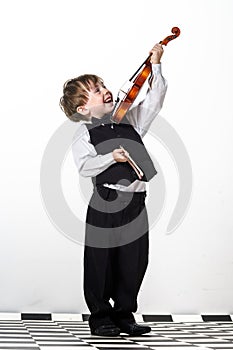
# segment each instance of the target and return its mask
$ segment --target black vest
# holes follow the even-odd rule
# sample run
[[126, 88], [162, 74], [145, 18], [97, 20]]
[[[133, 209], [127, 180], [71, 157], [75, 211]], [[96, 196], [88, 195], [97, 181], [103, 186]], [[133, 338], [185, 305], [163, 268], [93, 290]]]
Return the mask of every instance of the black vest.
[[[132, 158], [143, 171], [144, 175], [141, 181], [149, 181], [157, 172], [140, 136], [126, 118], [119, 124], [111, 124], [108, 115], [101, 119], [92, 118], [92, 124], [85, 124], [89, 132], [91, 142], [95, 147], [97, 154], [103, 155], [113, 151], [113, 150], [122, 146], [127, 150]], [[127, 186], [137, 180], [139, 180], [138, 176], [128, 162], [117, 162], [108, 167], [107, 169], [92, 179], [94, 185], [103, 185], [104, 183], [113, 184], [119, 184]]]

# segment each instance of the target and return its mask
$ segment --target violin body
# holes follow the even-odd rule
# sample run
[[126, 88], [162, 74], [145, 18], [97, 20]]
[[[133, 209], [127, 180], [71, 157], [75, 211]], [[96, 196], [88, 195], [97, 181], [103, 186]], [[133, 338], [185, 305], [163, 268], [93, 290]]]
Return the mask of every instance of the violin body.
[[[124, 117], [127, 112], [138, 95], [140, 90], [150, 74], [152, 69], [150, 61], [151, 53], [148, 57], [124, 86], [120, 89], [116, 103], [111, 117], [111, 121], [115, 123], [119, 124]], [[180, 29], [177, 27], [173, 27], [172, 30], [173, 35], [168, 36], [162, 41], [160, 41], [160, 44], [165, 46], [172, 40], [176, 38], [180, 35]]]

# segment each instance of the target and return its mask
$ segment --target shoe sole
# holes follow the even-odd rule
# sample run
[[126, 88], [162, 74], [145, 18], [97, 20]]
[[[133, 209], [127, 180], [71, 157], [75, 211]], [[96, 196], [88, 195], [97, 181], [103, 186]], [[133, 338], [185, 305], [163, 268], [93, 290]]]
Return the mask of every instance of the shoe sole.
[[152, 330], [148, 330], [146, 331], [140, 331], [136, 332], [136, 331], [133, 333], [126, 333], [130, 336], [133, 337], [134, 336], [138, 336], [152, 332], [150, 331]]
[[99, 332], [91, 331], [91, 335], [100, 336], [116, 336], [120, 335], [120, 329], [118, 330], [112, 330], [108, 329], [110, 330], [101, 331]]

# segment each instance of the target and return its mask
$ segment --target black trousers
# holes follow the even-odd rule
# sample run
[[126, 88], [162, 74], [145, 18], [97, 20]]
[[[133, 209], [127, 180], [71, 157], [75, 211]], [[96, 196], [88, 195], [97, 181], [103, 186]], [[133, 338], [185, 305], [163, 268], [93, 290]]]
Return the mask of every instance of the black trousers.
[[[86, 302], [91, 314], [89, 320], [90, 328], [94, 329], [99, 326], [118, 319], [125, 319], [134, 321], [133, 312], [137, 311], [137, 297], [148, 263], [148, 251], [149, 247], [148, 236], [148, 219], [145, 204], [146, 192], [136, 192], [132, 193], [119, 191], [100, 186], [101, 187], [95, 188], [88, 207], [86, 221], [84, 260], [84, 294]], [[109, 303], [110, 299], [114, 301], [114, 307]]]

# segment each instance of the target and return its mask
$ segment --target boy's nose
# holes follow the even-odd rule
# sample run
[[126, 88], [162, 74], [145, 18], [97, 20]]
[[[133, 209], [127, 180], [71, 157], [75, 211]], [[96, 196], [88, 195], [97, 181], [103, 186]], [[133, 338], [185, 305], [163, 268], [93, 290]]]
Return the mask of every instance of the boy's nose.
[[108, 91], [108, 89], [106, 87], [102, 87], [102, 91], [105, 95]]

